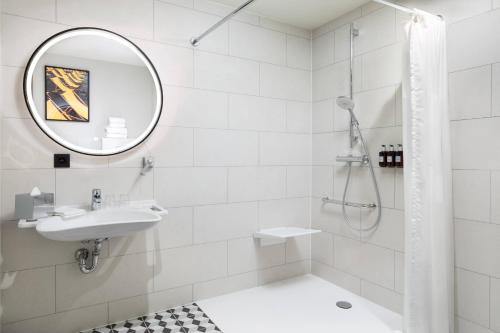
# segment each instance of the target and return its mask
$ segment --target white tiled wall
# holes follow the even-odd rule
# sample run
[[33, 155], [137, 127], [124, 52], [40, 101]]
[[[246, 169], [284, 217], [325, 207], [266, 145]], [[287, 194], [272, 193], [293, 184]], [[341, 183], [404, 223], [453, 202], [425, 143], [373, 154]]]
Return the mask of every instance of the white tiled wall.
[[[361, 30], [356, 42], [355, 96], [359, 118], [374, 156], [382, 143], [401, 143], [401, 58], [404, 15], [389, 9], [370, 5], [358, 9], [318, 29], [313, 32], [313, 128], [312, 224], [328, 232], [312, 238], [313, 273], [397, 311], [401, 311], [404, 288], [404, 273], [403, 174], [401, 170], [396, 171], [377, 169], [384, 209], [381, 225], [372, 235], [360, 235], [349, 230], [344, 224], [340, 208], [321, 205], [320, 197], [334, 194], [337, 198], [341, 195], [345, 181], [345, 168], [332, 162], [335, 154], [346, 150], [347, 115], [334, 107], [334, 97], [345, 92], [345, 74], [335, 70], [348, 56], [348, 23], [353, 22]], [[448, 24], [449, 90], [453, 163], [453, 192], [455, 224], [456, 306], [456, 333], [487, 333], [500, 332], [500, 204], [499, 120], [500, 108], [500, 45], [494, 37], [500, 32], [500, 2], [485, 0], [472, 2], [465, 0], [423, 1], [403, 0], [402, 4], [445, 15]], [[351, 193], [352, 200], [373, 200], [369, 179], [355, 172]], [[374, 216], [352, 208], [349, 213], [353, 225], [364, 224]]]
[[[48, 0], [4, 0], [2, 8], [2, 65], [0, 69], [5, 96], [2, 100], [2, 198], [1, 202], [3, 274], [2, 288], [3, 332], [71, 332], [188, 302], [270, 282], [310, 271], [310, 241], [304, 240], [261, 249], [251, 236], [258, 228], [279, 225], [309, 226], [310, 220], [311, 162], [311, 32], [243, 13], [206, 38], [197, 50], [190, 47], [188, 40], [227, 13], [231, 8], [205, 0], [121, 0], [104, 1]], [[52, 169], [52, 153], [65, 151], [43, 135], [32, 122], [22, 97], [22, 77], [25, 64], [36, 46], [52, 34], [73, 26], [96, 26], [110, 29], [129, 37], [142, 48], [155, 64], [164, 86], [165, 103], [160, 125], [145, 144], [131, 152], [108, 158], [93, 158], [72, 153], [72, 169]], [[14, 194], [31, 190], [33, 186], [55, 193], [57, 204], [88, 203], [91, 188], [100, 187], [105, 194], [127, 194], [131, 200], [154, 198], [169, 209], [169, 215], [154, 229], [126, 238], [112, 239], [105, 244], [98, 270], [90, 275], [80, 274], [72, 256], [80, 244], [50, 241], [38, 236], [34, 230], [19, 230], [12, 220], [14, 211]], [[149, 153], [155, 157], [157, 167], [145, 177], [139, 176], [140, 159]]]
[[[378, 168], [378, 162], [375, 170], [382, 196], [383, 218], [380, 227], [373, 233], [360, 233], [349, 229], [344, 222], [340, 206], [321, 204], [321, 197], [328, 196], [340, 199], [343, 193], [347, 174], [345, 166], [334, 161], [336, 155], [346, 153], [348, 149], [348, 114], [335, 105], [335, 97], [349, 93], [348, 66], [349, 44], [349, 23], [353, 21], [361, 33], [355, 40], [354, 86], [357, 114], [364, 134], [369, 144], [374, 162], [378, 161], [378, 151], [381, 144], [401, 144], [401, 99], [400, 95], [401, 69], [401, 43], [397, 40], [396, 13], [394, 9], [369, 5], [361, 8], [315, 31], [313, 42], [313, 110], [312, 129], [313, 143], [312, 226], [326, 231], [312, 238], [313, 273], [396, 311], [402, 311], [402, 252], [404, 248], [404, 214], [395, 193], [403, 193], [402, 182], [396, 182], [398, 175], [403, 175], [401, 170]], [[375, 202], [375, 197], [368, 169], [355, 167], [352, 172], [349, 200], [361, 202]], [[366, 227], [373, 223], [376, 214], [370, 211], [351, 208], [347, 210], [351, 224], [358, 228], [362, 226]]]
[[[5, 332], [70, 332], [199, 299], [271, 282], [308, 271], [311, 250], [313, 273], [396, 311], [401, 311], [404, 285], [403, 171], [376, 168], [384, 207], [382, 225], [371, 235], [352, 231], [344, 224], [340, 207], [322, 205], [322, 196], [341, 196], [345, 179], [345, 168], [334, 157], [347, 150], [347, 114], [335, 106], [334, 98], [348, 93], [348, 24], [353, 21], [360, 30], [355, 47], [354, 89], [358, 115], [374, 158], [381, 144], [401, 143], [401, 88], [404, 14], [375, 4], [367, 4], [314, 31], [310, 32], [243, 12], [210, 36], [194, 51], [187, 40], [202, 31], [231, 9], [207, 0], [128, 0], [124, 1], [30, 0], [2, 0], [2, 65], [0, 69], [2, 86], [2, 169], [1, 196], [3, 279], [2, 285], [3, 327]], [[500, 0], [464, 0], [422, 1], [405, 0], [401, 3], [443, 14], [449, 23], [450, 112], [451, 116], [455, 213], [457, 333], [500, 333], [500, 167], [499, 151], [500, 77], [500, 44], [491, 39], [500, 32]], [[155, 133], [146, 144], [131, 152], [110, 158], [93, 158], [72, 154], [72, 170], [52, 170], [52, 153], [64, 151], [39, 132], [30, 119], [21, 92], [23, 67], [35, 46], [55, 32], [78, 25], [104, 27], [124, 34], [144, 49], [159, 71], [165, 90], [165, 112]], [[73, 252], [80, 244], [47, 241], [31, 230], [20, 230], [10, 221], [13, 216], [13, 194], [30, 190], [35, 185], [57, 194], [57, 204], [87, 202], [90, 189], [95, 186], [115, 195], [127, 193], [131, 199], [155, 198], [171, 212], [155, 229], [123, 239], [113, 239], [105, 244], [99, 271], [87, 277], [79, 274], [73, 261]], [[260, 248], [250, 236], [256, 228], [287, 225], [304, 227], [310, 224], [326, 232], [268, 248]], [[370, 202], [374, 199], [367, 168], [355, 168], [350, 199]], [[350, 208], [348, 212], [352, 225], [365, 226], [374, 220], [373, 212]], [[140, 160], [146, 153], [156, 156], [157, 168], [146, 177], [138, 177]]]
[[493, 10], [486, 1], [480, 1], [469, 17], [450, 24], [448, 33], [450, 70], [450, 103], [452, 138], [455, 228], [456, 290], [456, 313], [459, 318], [458, 332], [500, 332], [500, 312], [498, 307], [500, 295], [498, 284], [500, 276], [500, 207], [499, 203], [500, 187], [500, 162], [496, 148], [499, 125], [498, 119], [499, 111], [498, 95], [500, 97], [500, 47], [498, 43], [489, 41], [484, 33], [499, 34], [500, 11], [497, 2], [493, 2]]

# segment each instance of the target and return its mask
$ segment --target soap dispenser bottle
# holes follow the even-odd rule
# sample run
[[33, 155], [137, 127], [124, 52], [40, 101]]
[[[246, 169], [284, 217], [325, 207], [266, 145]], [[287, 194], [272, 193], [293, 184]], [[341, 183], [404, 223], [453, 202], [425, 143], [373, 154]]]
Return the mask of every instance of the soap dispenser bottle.
[[404, 163], [403, 160], [403, 146], [400, 144], [398, 144], [398, 145], [395, 157], [395, 164], [397, 168], [403, 168]]
[[387, 154], [387, 167], [391, 167], [391, 168], [395, 167], [395, 154], [394, 145], [390, 145], [389, 148], [389, 150]]
[[387, 167], [387, 152], [386, 145], [382, 145], [381, 147], [382, 147], [381, 151], [379, 153], [379, 166], [382, 167]]

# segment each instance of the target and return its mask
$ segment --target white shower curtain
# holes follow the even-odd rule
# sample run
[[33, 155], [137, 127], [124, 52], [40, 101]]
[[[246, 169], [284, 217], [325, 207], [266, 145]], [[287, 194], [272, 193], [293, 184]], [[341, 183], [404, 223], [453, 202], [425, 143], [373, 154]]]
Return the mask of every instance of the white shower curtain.
[[407, 72], [404, 88], [403, 142], [405, 149], [405, 225], [406, 229], [404, 327], [406, 333], [453, 333], [454, 312], [453, 261], [453, 236], [450, 147], [448, 109], [446, 46], [446, 31], [445, 22], [439, 18], [422, 12], [417, 12], [407, 26], [407, 41], [408, 45], [407, 62]]

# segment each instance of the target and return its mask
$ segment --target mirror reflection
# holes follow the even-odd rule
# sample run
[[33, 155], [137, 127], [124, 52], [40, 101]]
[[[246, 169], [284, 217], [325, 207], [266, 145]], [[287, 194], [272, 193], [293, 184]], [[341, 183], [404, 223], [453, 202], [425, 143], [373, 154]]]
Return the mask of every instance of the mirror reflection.
[[111, 32], [97, 29], [75, 29], [55, 36], [48, 40], [34, 53], [26, 72], [25, 90], [28, 105], [33, 117], [41, 129], [54, 140], [67, 148], [83, 153], [95, 155], [108, 155], [127, 150], [137, 145], [147, 137], [157, 123], [161, 109], [161, 91], [159, 79], [153, 66], [142, 52], [131, 42]]

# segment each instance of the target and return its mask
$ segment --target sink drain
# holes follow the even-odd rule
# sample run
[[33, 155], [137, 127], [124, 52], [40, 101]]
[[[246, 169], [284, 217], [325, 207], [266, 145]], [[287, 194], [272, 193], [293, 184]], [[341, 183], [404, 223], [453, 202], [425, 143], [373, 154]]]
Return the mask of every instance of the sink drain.
[[352, 308], [352, 304], [346, 301], [340, 301], [336, 303], [337, 307], [341, 308], [342, 309], [348, 309]]

